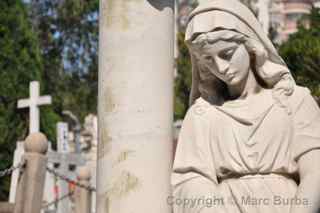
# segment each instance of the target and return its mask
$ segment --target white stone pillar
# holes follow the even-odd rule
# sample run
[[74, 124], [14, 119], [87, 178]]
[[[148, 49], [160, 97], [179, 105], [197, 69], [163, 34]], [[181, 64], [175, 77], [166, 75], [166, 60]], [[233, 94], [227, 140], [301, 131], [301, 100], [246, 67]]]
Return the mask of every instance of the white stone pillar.
[[171, 207], [167, 203], [167, 198], [170, 193], [170, 181], [172, 150], [173, 98], [174, 40], [174, 0], [100, 0], [101, 13], [100, 22], [99, 83], [99, 141], [98, 152], [97, 213], [114, 213], [141, 212], [166, 213], [171, 212]]

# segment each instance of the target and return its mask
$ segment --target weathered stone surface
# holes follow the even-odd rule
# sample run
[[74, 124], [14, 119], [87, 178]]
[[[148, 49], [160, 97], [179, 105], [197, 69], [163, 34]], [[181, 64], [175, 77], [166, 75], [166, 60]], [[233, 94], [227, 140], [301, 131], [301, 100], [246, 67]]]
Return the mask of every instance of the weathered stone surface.
[[97, 213], [123, 213], [132, 211], [141, 212], [167, 213], [171, 211], [171, 207], [167, 205], [166, 199], [170, 192], [170, 186], [169, 181], [172, 152], [173, 94], [174, 44], [174, 33], [173, 0], [156, 1], [152, 0], [111, 0], [101, 0], [100, 26], [99, 79], [99, 131], [97, 189]]
[[14, 208], [14, 204], [6, 203], [1, 203], [0, 201], [0, 213], [13, 213]]

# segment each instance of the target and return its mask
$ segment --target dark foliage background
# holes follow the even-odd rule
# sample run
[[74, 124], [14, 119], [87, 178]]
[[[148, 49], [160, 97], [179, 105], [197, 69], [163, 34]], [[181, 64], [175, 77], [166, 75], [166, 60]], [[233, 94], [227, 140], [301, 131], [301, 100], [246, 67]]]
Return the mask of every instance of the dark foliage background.
[[[50, 94], [53, 98], [52, 106], [41, 107], [41, 131], [47, 135], [50, 141], [55, 143], [56, 133], [56, 123], [63, 118], [63, 110], [70, 110], [82, 121], [87, 114], [96, 113], [97, 101], [98, 24], [98, 18], [99, 0], [30, 0], [26, 1], [16, 0], [0, 0], [0, 7], [0, 124], [0, 170], [10, 167], [12, 163], [14, 149], [18, 140], [22, 140], [28, 135], [28, 110], [17, 110], [17, 99], [29, 97], [29, 82], [35, 80], [40, 81], [41, 89], [41, 94]], [[10, 181], [10, 177], [0, 178], [0, 200], [7, 200]]]

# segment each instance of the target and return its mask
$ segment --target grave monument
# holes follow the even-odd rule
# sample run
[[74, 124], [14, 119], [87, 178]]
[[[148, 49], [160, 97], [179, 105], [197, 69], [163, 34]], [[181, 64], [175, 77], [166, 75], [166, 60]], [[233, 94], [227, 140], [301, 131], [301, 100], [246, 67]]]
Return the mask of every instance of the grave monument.
[[[40, 96], [40, 86], [38, 81], [31, 81], [29, 87], [30, 99], [23, 99], [18, 101], [18, 108], [29, 108], [29, 134], [39, 132], [40, 128], [40, 110], [38, 106], [51, 104], [52, 100], [51, 101], [51, 96]], [[15, 201], [20, 169], [16, 169], [12, 174], [11, 179], [9, 199], [10, 204], [15, 202]], [[19, 164], [24, 153], [25, 153], [24, 148], [24, 141], [18, 141], [17, 144], [16, 149], [14, 153], [14, 158], [13, 163], [15, 166]], [[51, 202], [53, 198], [50, 188], [52, 189], [53, 185], [52, 184], [53, 180], [50, 174], [46, 174], [47, 178], [46, 179], [46, 185], [45, 189], [44, 198], [47, 202]], [[49, 142], [49, 152], [51, 147]]]
[[[57, 153], [53, 151], [48, 153], [48, 162], [52, 163], [56, 167], [55, 170], [57, 173], [62, 175], [72, 180], [76, 180], [76, 168], [85, 164], [84, 158], [78, 153], [71, 153], [70, 151], [68, 137], [68, 124], [60, 121], [57, 125], [57, 140], [58, 148]], [[58, 199], [67, 195], [70, 193], [69, 189], [70, 183], [60, 178], [58, 180]], [[72, 208], [71, 201], [68, 197], [58, 202], [57, 213], [61, 213], [70, 212]]]

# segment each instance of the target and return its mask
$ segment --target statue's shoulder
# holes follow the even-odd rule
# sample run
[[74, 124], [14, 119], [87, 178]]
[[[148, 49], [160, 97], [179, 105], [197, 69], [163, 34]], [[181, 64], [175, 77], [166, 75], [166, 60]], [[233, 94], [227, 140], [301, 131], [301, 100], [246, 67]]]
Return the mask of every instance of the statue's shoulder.
[[212, 106], [211, 104], [201, 97], [199, 98], [195, 101], [195, 102], [190, 108], [190, 113], [194, 114], [196, 116], [203, 116], [207, 114]]
[[293, 100], [298, 99], [298, 100], [303, 99], [307, 96], [310, 95], [311, 92], [310, 91], [307, 87], [300, 86], [296, 85], [298, 86], [295, 86], [294, 91], [290, 98], [291, 99]]
[[183, 122], [182, 126], [186, 126], [190, 125], [194, 128], [196, 128], [205, 129], [210, 127], [211, 119], [209, 118], [212, 118], [211, 113], [209, 116], [210, 111], [212, 111], [213, 110], [209, 110], [213, 108], [211, 104], [202, 98], [198, 98], [194, 103], [188, 110]]
[[307, 98], [312, 98], [310, 90], [306, 87], [299, 86], [295, 86], [293, 94], [289, 97], [289, 102], [291, 106], [294, 110], [298, 108]]

